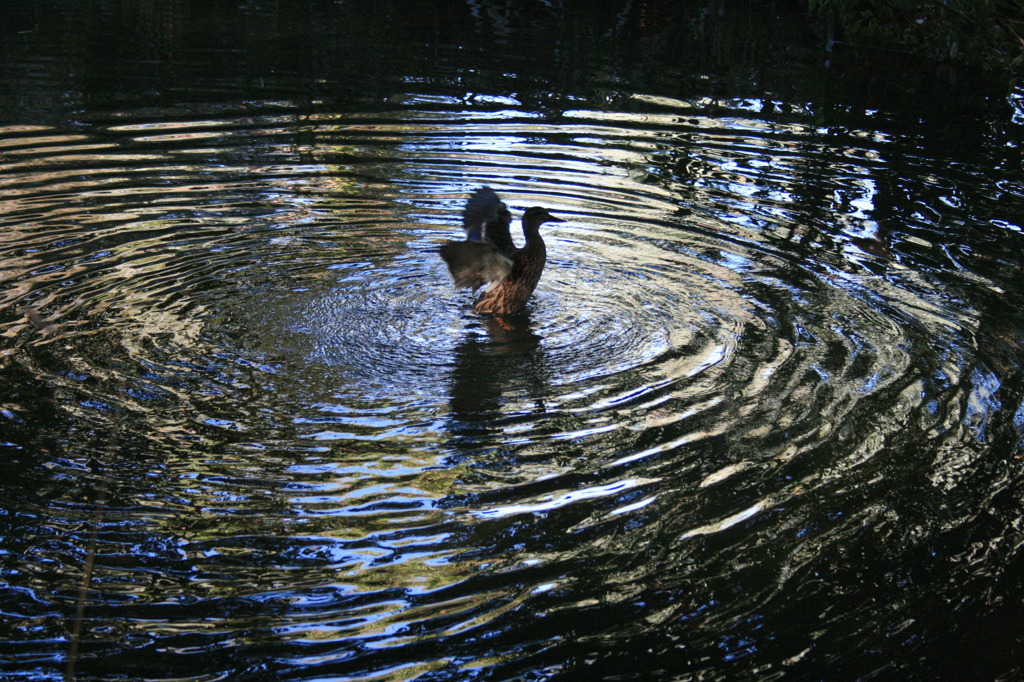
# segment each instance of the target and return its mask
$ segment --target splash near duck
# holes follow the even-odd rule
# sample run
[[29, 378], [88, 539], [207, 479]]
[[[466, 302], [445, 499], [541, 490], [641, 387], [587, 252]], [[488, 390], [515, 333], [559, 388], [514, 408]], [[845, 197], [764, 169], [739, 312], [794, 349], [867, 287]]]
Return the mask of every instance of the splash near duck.
[[473, 308], [475, 312], [483, 314], [510, 315], [521, 313], [539, 281], [546, 262], [546, 247], [539, 231], [541, 225], [548, 222], [564, 222], [543, 208], [533, 207], [525, 210], [521, 222], [526, 244], [521, 248], [516, 247], [510, 234], [511, 212], [490, 187], [484, 187], [475, 191], [469, 199], [463, 212], [463, 226], [466, 237], [464, 241], [449, 241], [440, 247], [440, 254], [447, 265], [456, 287], [475, 291], [485, 284], [490, 284]]

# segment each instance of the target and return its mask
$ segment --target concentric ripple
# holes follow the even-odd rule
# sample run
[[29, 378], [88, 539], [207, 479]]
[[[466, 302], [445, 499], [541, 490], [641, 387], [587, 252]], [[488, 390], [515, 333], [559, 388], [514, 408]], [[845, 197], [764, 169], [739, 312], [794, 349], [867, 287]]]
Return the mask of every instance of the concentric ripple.
[[[69, 655], [61, 637], [75, 640], [74, 663], [83, 674], [208, 679], [233, 673], [317, 678], [372, 675], [507, 676], [644, 649], [671, 671], [682, 640], [694, 652], [690, 673], [729, 671], [743, 655], [807, 672], [842, 655], [796, 635], [744, 654], [763, 626], [777, 633], [814, 617], [814, 639], [864, 643], [943, 599], [956, 612], [950, 587], [913, 575], [929, 544], [970, 530], [976, 510], [1005, 493], [1020, 474], [1019, 458], [984, 465], [989, 446], [1016, 424], [1004, 387], [1020, 374], [1016, 359], [985, 363], [985, 292], [1017, 291], [958, 259], [927, 217], [933, 178], [903, 156], [901, 183], [921, 196], [917, 223], [884, 230], [878, 189], [902, 143], [881, 131], [824, 128], [797, 105], [783, 118], [745, 100], [685, 101], [637, 93], [619, 110], [530, 111], [513, 100], [467, 109], [462, 99], [410, 94], [391, 112], [298, 112], [279, 102], [181, 117], [177, 111], [119, 112], [69, 131], [40, 125], [0, 128], [0, 332], [9, 504], [3, 520], [8, 622], [23, 633], [13, 667], [61, 666]], [[568, 222], [545, 228], [550, 262], [525, 318], [503, 320], [474, 315], [471, 295], [453, 289], [435, 249], [459, 233], [459, 211], [469, 191], [484, 184], [495, 188], [516, 213], [540, 204]], [[1002, 559], [994, 549], [978, 590], [1000, 579]], [[862, 577], [883, 597], [864, 606]], [[927, 626], [900, 625], [928, 638]]]

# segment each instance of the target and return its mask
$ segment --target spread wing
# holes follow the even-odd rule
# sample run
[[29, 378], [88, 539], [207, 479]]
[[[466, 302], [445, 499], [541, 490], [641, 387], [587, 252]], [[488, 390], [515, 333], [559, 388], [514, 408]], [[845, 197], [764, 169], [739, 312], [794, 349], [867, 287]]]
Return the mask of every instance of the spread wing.
[[484, 187], [475, 191], [469, 199], [463, 212], [463, 225], [468, 242], [483, 242], [491, 245], [507, 258], [511, 258], [516, 249], [511, 237], [509, 227], [511, 215], [507, 207], [490, 187]]
[[512, 261], [489, 244], [479, 241], [466, 241], [458, 242], [450, 241], [440, 247], [440, 253], [448, 267], [457, 288], [469, 288], [474, 291], [484, 284], [502, 279], [511, 271]]

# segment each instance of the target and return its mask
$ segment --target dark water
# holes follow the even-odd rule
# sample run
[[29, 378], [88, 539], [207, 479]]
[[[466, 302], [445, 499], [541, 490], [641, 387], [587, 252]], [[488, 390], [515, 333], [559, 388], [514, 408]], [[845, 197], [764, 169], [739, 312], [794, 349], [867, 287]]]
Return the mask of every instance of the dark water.
[[[1023, 95], [950, 68], [906, 68], [906, 55], [826, 53], [813, 26], [783, 3], [528, 2], [364, 3], [35, 2], [3, 10], [0, 90], [0, 667], [6, 679], [284, 679], [447, 680], [1018, 679], [1024, 658], [1024, 334]], [[550, 263], [525, 319], [504, 323], [472, 314], [469, 294], [452, 289], [435, 248], [458, 233], [458, 214], [469, 191], [490, 184], [517, 212], [539, 203], [569, 222], [545, 228]]]

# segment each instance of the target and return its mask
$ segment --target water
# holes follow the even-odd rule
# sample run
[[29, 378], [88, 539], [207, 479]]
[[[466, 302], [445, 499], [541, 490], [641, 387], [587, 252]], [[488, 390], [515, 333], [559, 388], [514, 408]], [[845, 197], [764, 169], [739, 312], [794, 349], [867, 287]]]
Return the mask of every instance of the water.
[[[11, 12], [0, 79], [0, 573], [0, 667], [9, 679], [821, 679], [1010, 679], [1022, 672], [1024, 421], [1020, 94], [994, 95], [970, 73], [903, 73], [831, 60], [800, 16], [714, 3], [682, 9], [632, 3], [570, 7], [454, 2], [415, 12], [386, 3], [196, 8], [184, 3], [65, 8], [38, 1]], [[544, 227], [550, 262], [524, 320], [498, 321], [472, 314], [472, 297], [451, 287], [435, 248], [459, 233], [459, 213], [469, 191], [492, 185], [516, 213], [540, 204], [568, 222]]]

